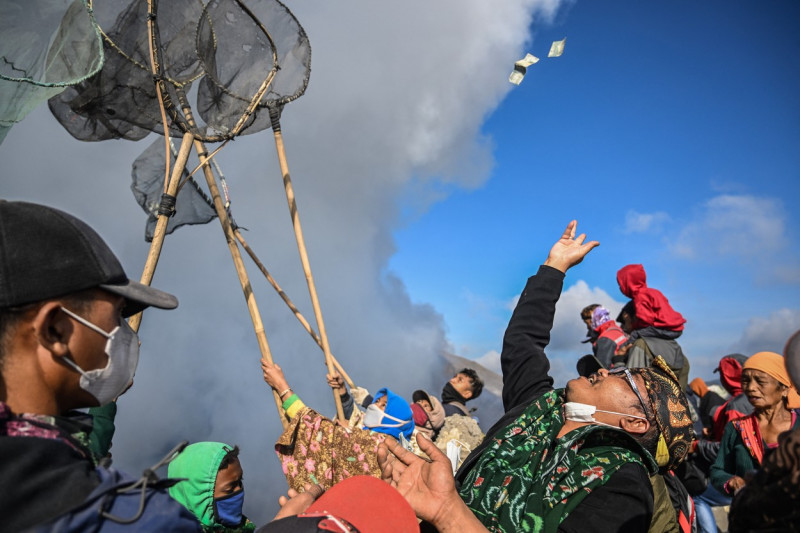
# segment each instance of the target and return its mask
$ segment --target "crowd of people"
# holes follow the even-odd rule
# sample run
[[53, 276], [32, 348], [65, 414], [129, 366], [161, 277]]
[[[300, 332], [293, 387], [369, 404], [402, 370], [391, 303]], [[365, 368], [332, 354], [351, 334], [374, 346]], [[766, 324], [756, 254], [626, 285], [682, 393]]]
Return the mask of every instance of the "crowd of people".
[[717, 531], [711, 508], [730, 505], [730, 531], [790, 531], [799, 529], [800, 431], [794, 409], [800, 407], [796, 386], [800, 376], [800, 334], [790, 339], [785, 356], [769, 352], [724, 356], [718, 366], [720, 384], [689, 378], [689, 361], [677, 341], [686, 322], [659, 290], [648, 287], [642, 265], [627, 265], [616, 275], [622, 293], [631, 299], [614, 321], [606, 308], [595, 303], [582, 311], [593, 353], [578, 360], [578, 376], [555, 390], [546, 349], [565, 275], [599, 244], [576, 232], [577, 222], [570, 222], [535, 275], [528, 279], [505, 332], [501, 354], [504, 415], [483, 435], [467, 404], [480, 396], [484, 385], [474, 369], [460, 369], [437, 396], [420, 389], [408, 400], [383, 387], [372, 395], [359, 387], [348, 388], [339, 374], [328, 374], [329, 385], [340, 394], [346, 420], [330, 420], [305, 404], [292, 389], [280, 367], [262, 360], [263, 379], [279, 396], [288, 426], [274, 445], [289, 487], [272, 522], [254, 525], [243, 513], [244, 485], [238, 446], [217, 442], [183, 443], [138, 479], [109, 466], [107, 456], [114, 433], [115, 399], [129, 388], [139, 359], [139, 338], [124, 319], [149, 307], [172, 309], [179, 304], [174, 296], [128, 279], [117, 258], [94, 229], [67, 213], [40, 204], [0, 201], [0, 479], [5, 489], [0, 504], [0, 531], [344, 531], [663, 532]]
[[[646, 286], [646, 276], [642, 265], [627, 265], [618, 271], [617, 280], [622, 294], [632, 299], [623, 306], [615, 321], [601, 304], [590, 304], [579, 313], [587, 328], [587, 336], [582, 342], [591, 344], [593, 352], [580, 359], [577, 366], [580, 374], [588, 375], [600, 369], [634, 368], [650, 366], [654, 354], [661, 356], [676, 376], [689, 405], [695, 433], [689, 453], [683, 463], [671, 472], [668, 490], [673, 500], [680, 530], [687, 532], [717, 533], [718, 525], [712, 508], [717, 508], [725, 516], [735, 494], [747, 485], [746, 479], [762, 466], [766, 457], [778, 447], [779, 436], [798, 427], [797, 410], [800, 406], [800, 398], [789, 376], [784, 356], [773, 352], [759, 352], [749, 357], [738, 353], [723, 356], [714, 372], [719, 374], [719, 383], [707, 383], [700, 377], [688, 382], [690, 363], [677, 341], [686, 321], [669, 303], [662, 293]], [[782, 531], [791, 522], [778, 517], [786, 511], [765, 516], [758, 512], [755, 523], [738, 513], [731, 525], [731, 531], [751, 531], [763, 523], [768, 530]], [[691, 496], [691, 505], [686, 505], [687, 495]]]

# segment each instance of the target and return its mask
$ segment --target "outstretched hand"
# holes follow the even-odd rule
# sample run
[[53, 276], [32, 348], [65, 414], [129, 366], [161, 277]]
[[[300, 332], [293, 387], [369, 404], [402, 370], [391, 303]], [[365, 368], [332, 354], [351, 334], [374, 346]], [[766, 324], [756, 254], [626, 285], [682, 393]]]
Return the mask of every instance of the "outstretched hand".
[[317, 485], [305, 484], [303, 493], [299, 493], [293, 489], [289, 489], [287, 495], [279, 497], [279, 504], [282, 508], [276, 515], [273, 520], [277, 520], [283, 518], [296, 515], [303, 512], [318, 498], [323, 494], [324, 490], [321, 486]]
[[577, 224], [576, 219], [569, 223], [561, 237], [553, 246], [550, 251], [547, 259], [544, 264], [565, 273], [570, 268], [580, 263], [589, 252], [594, 248], [599, 245], [599, 241], [594, 241], [584, 242], [586, 238], [586, 234], [581, 234], [575, 237]]
[[417, 434], [417, 442], [421, 450], [431, 458], [430, 462], [425, 460], [406, 450], [392, 438], [388, 438], [378, 447], [378, 462], [381, 469], [382, 479], [398, 490], [414, 510], [418, 517], [431, 523], [441, 532], [448, 531], [459, 531], [463, 533], [486, 530], [462, 501], [456, 489], [450, 461], [432, 442], [421, 434]]

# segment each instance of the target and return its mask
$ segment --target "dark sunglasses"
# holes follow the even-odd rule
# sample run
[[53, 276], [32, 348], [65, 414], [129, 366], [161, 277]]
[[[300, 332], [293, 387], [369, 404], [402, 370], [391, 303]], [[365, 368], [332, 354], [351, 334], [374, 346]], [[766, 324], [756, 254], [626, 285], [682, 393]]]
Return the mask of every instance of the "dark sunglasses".
[[617, 367], [608, 371], [609, 374], [614, 375], [621, 374], [629, 384], [639, 400], [645, 414], [649, 419], [651, 415], [650, 411], [647, 407], [638, 387], [635, 382], [629, 369], [625, 367]]

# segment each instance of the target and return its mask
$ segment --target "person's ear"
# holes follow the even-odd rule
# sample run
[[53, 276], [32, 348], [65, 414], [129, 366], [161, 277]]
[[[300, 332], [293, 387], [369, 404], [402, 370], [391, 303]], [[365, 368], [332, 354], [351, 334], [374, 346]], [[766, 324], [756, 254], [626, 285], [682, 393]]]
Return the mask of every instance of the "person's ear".
[[32, 323], [36, 337], [40, 346], [49, 351], [56, 357], [63, 357], [69, 353], [69, 342], [74, 330], [74, 325], [67, 315], [61, 311], [61, 304], [57, 301], [49, 301], [43, 305], [37, 312], [33, 319]]
[[473, 393], [471, 389], [469, 389], [465, 391], [460, 394], [465, 398], [465, 400], [469, 400], [473, 395]]
[[649, 421], [638, 418], [623, 416], [620, 421], [620, 427], [625, 431], [629, 433], [640, 434], [646, 433], [650, 427]]

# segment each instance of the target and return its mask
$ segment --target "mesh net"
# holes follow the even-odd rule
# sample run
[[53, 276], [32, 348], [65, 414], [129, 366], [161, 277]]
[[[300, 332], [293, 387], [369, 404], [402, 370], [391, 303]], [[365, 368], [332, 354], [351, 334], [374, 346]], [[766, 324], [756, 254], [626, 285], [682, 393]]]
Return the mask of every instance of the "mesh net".
[[[199, 50], [214, 51], [201, 57], [206, 75], [199, 89], [197, 113], [207, 122], [219, 122], [236, 113], [238, 109], [256, 89], [254, 80], [258, 80], [269, 67], [266, 43], [254, 26], [247, 24], [242, 26], [239, 22], [249, 17], [262, 22], [271, 39], [280, 68], [265, 95], [258, 104], [246, 133], [253, 133], [268, 128], [270, 124], [269, 112], [264, 109], [280, 107], [302, 95], [308, 84], [310, 73], [311, 49], [306, 33], [292, 13], [282, 3], [275, 0], [256, 0], [248, 2], [247, 6], [237, 5], [229, 0], [211, 0], [206, 8], [210, 16], [201, 20], [198, 36]], [[243, 36], [242, 27], [251, 34]], [[211, 21], [221, 21], [213, 26]]]
[[208, 142], [227, 140], [241, 133], [252, 133], [269, 127], [269, 120], [260, 116], [259, 109], [283, 104], [302, 95], [307, 85], [310, 71], [310, 46], [305, 32], [288, 9], [276, 0], [251, 1], [246, 5], [240, 0], [186, 0], [152, 1], [152, 12], [144, 0], [102, 2], [95, 7], [96, 18], [104, 32], [103, 46], [106, 54], [106, 62], [99, 74], [52, 98], [49, 103], [52, 112], [67, 131], [80, 140], [97, 141], [114, 138], [141, 139], [150, 132], [164, 133], [154, 79], [150, 69], [148, 18], [153, 19], [157, 74], [169, 120], [168, 134], [175, 137], [189, 131], [198, 139]]
[[64, 90], [68, 86], [82, 81], [98, 72], [103, 64], [103, 52], [99, 30], [86, 3], [82, 0], [4, 0], [0, 6], [0, 143], [14, 123], [21, 121], [36, 106]]
[[[145, 233], [145, 238], [149, 243], [153, 238], [162, 197], [165, 161], [164, 144], [163, 139], [157, 139], [134, 162], [132, 168], [132, 190], [137, 202], [148, 215]], [[176, 213], [168, 220], [166, 231], [168, 235], [180, 226], [206, 223], [217, 217], [212, 202], [194, 179], [184, 170], [184, 185], [180, 188], [176, 197]], [[171, 166], [175, 164], [176, 152], [173, 144], [171, 152]]]

